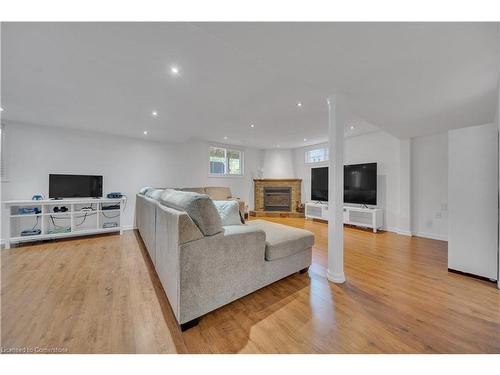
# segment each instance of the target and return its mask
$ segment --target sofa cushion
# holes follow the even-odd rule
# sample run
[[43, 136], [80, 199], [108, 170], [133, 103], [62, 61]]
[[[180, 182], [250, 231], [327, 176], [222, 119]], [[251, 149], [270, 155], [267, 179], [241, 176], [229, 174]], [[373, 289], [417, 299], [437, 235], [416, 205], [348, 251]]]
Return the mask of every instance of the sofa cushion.
[[205, 187], [205, 194], [206, 194], [213, 200], [227, 200], [232, 197], [231, 196], [231, 192], [230, 188], [226, 187]]
[[144, 195], [150, 190], [154, 188], [151, 187], [142, 187], [139, 192], [139, 194]]
[[310, 231], [262, 220], [253, 220], [247, 222], [247, 225], [263, 230], [266, 234], [266, 240], [265, 259], [269, 261], [278, 259], [293, 255], [307, 249], [311, 248], [314, 242], [314, 235]]
[[239, 209], [239, 205], [237, 201], [221, 201], [213, 200], [214, 203], [218, 211], [221, 218], [222, 224], [223, 226], [234, 225], [242, 225]]
[[178, 190], [188, 192], [194, 192], [200, 194], [206, 194], [205, 192], [205, 188], [201, 187], [197, 188], [185, 188], [175, 189]]
[[215, 235], [223, 230], [220, 216], [213, 202], [208, 196], [192, 192], [186, 192], [170, 189], [166, 189], [161, 196], [160, 203], [168, 207], [183, 211], [187, 213], [205, 236]]
[[161, 196], [164, 191], [163, 189], [150, 189], [146, 191], [145, 196], [152, 199], [157, 200], [159, 200]]

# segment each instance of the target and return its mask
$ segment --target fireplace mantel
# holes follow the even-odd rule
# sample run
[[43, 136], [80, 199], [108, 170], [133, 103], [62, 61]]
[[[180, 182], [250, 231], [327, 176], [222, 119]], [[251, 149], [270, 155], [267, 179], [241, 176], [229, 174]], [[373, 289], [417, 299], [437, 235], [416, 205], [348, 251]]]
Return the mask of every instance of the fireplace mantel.
[[[304, 215], [298, 211], [301, 204], [301, 191], [302, 179], [294, 178], [261, 178], [259, 179], [254, 179], [254, 201], [255, 211], [251, 212], [254, 216], [279, 216], [302, 217]], [[291, 192], [290, 197], [290, 210], [286, 211], [278, 211], [274, 210], [266, 211], [265, 206], [265, 194], [266, 188], [290, 188]]]

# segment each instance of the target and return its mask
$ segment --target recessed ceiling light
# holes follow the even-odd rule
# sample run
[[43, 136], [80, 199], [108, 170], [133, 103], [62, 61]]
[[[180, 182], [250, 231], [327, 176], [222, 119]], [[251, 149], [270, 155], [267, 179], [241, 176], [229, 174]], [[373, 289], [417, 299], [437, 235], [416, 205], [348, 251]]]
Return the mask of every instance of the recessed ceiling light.
[[275, 147], [280, 148], [280, 145], [279, 144]]
[[254, 124], [250, 124], [250, 127], [253, 128], [256, 126]]
[[297, 107], [302, 107], [302, 102], [298, 101], [300, 102], [297, 102]]
[[3, 112], [4, 110], [1, 106], [0, 108], [0, 112]]
[[354, 130], [355, 128], [355, 126], [351, 125], [350, 128], [350, 130]]
[[158, 112], [157, 111], [153, 111], [152, 114], [153, 117], [158, 117]]
[[226, 136], [223, 137], [225, 141], [226, 140], [229, 138]]
[[303, 141], [306, 142], [307, 140], [307, 138], [304, 138]]
[[149, 133], [146, 129], [143, 133], [144, 135], [148, 135]]
[[171, 66], [170, 69], [171, 74], [176, 75], [180, 74], [179, 73], [179, 68], [176, 66]]

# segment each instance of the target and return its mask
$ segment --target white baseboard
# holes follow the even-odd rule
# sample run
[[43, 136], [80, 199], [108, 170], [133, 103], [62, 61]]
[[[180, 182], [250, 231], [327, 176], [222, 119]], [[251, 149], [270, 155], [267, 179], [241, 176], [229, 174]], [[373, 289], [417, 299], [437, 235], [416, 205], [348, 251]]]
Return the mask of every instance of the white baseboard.
[[448, 241], [448, 237], [446, 235], [442, 235], [424, 232], [416, 232], [414, 235], [418, 237], [428, 238], [431, 239], [445, 241], [447, 242]]
[[381, 230], [391, 232], [397, 233], [397, 228], [389, 227], [384, 226], [384, 227], [381, 228]]
[[411, 236], [413, 235], [412, 232], [407, 231], [403, 231], [398, 228], [392, 227], [385, 227], [381, 229], [390, 232], [392, 232], [398, 234], [407, 236]]
[[397, 228], [390, 227], [388, 228], [384, 228], [386, 231], [393, 232], [397, 234], [408, 236], [413, 236], [427, 238], [431, 239], [444, 241], [448, 241], [448, 239], [446, 235], [442, 235], [424, 232], [413, 232], [400, 230]]

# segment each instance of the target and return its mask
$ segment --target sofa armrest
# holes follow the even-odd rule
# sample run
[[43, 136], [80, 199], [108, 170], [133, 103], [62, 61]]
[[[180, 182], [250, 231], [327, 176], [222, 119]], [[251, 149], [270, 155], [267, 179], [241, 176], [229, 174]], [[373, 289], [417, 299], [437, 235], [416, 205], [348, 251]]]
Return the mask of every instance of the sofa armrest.
[[265, 259], [265, 240], [266, 236], [264, 231], [244, 225], [226, 226], [223, 233], [185, 244], [180, 247], [180, 324], [185, 323], [251, 292], [255, 290], [255, 285], [261, 277]]
[[156, 212], [156, 257], [155, 268], [158, 276], [169, 301], [175, 316], [179, 320], [180, 316], [179, 291], [180, 287], [179, 278], [179, 218], [182, 213], [173, 209], [158, 204]]

